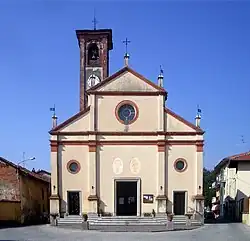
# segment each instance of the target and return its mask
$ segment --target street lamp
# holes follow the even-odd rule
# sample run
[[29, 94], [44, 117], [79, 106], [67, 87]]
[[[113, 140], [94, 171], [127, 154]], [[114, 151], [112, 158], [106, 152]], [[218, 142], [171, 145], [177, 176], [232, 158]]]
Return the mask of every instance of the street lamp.
[[35, 160], [37, 158], [33, 157], [30, 157], [32, 158], [25, 159], [17, 163], [18, 168], [22, 162], [23, 163], [24, 163], [31, 160]]

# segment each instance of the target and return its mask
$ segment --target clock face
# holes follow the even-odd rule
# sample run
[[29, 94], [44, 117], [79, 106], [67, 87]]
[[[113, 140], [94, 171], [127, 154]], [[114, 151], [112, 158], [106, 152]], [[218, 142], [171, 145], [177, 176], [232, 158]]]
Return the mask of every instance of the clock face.
[[101, 82], [100, 81], [100, 80], [98, 76], [93, 74], [91, 74], [88, 79], [87, 82], [89, 87], [91, 87]]

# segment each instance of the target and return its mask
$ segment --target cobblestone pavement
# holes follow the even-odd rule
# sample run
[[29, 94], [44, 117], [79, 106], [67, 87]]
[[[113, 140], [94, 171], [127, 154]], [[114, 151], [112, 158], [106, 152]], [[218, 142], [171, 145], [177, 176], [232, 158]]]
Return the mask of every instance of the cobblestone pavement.
[[152, 241], [152, 240], [157, 241], [177, 241], [181, 240], [190, 241], [210, 241], [214, 239], [224, 241], [250, 241], [250, 227], [246, 226], [242, 224], [208, 224], [203, 227], [195, 230], [185, 231], [173, 231], [162, 233], [113, 233], [90, 231], [72, 230], [70, 229], [56, 228], [46, 225], [15, 228], [0, 229], [0, 240], [3, 241], [32, 241], [51, 241], [55, 240], [66, 241], [78, 240], [99, 241], [123, 241], [127, 240], [131, 241], [135, 240]]

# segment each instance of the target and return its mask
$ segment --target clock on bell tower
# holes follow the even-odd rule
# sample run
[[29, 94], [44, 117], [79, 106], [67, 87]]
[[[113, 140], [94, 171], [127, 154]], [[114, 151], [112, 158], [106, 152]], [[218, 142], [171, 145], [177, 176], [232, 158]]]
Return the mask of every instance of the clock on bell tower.
[[76, 30], [76, 33], [80, 50], [80, 110], [86, 109], [87, 105], [87, 99], [86, 90], [93, 86], [97, 84], [104, 79], [109, 76], [109, 50], [113, 50], [112, 35], [112, 29], [95, 29], [93, 30]]

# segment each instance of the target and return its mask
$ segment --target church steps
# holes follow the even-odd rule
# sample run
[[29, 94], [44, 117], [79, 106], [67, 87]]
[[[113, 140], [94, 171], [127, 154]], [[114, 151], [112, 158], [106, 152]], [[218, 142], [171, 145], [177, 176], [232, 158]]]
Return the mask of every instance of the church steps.
[[[90, 230], [91, 229], [92, 229], [96, 230], [100, 228], [101, 230], [104, 229], [100, 227], [114, 227], [115, 230], [119, 226], [128, 226], [133, 227], [146, 226], [151, 227], [158, 226], [162, 228], [163, 226], [165, 227], [168, 223], [167, 217], [165, 216], [158, 216], [154, 218], [152, 217], [136, 217], [126, 216], [128, 217], [120, 216], [114, 216], [110, 217], [100, 217], [90, 218], [88, 221]], [[58, 219], [58, 226], [75, 226], [79, 225], [80, 229], [83, 222], [83, 220], [81, 216], [66, 216], [66, 217]], [[184, 216], [174, 216], [173, 219], [173, 225], [177, 228], [187, 227], [187, 217], [183, 215]], [[191, 219], [190, 223], [192, 227], [197, 227], [202, 225], [199, 221]]]

